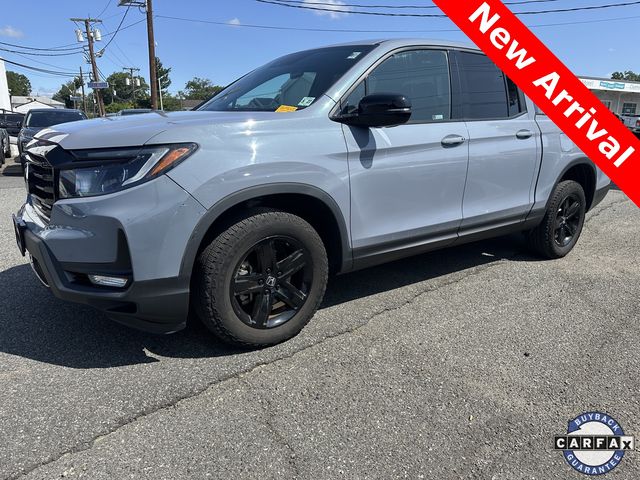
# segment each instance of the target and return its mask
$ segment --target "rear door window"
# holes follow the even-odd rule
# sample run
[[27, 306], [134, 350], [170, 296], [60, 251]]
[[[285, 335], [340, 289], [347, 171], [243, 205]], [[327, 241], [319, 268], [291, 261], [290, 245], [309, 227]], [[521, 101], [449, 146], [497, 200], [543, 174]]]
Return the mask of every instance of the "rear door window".
[[517, 111], [521, 108], [518, 101], [511, 106], [509, 102], [518, 96], [517, 91], [510, 93], [508, 102], [506, 77], [503, 73], [486, 55], [479, 53], [461, 52], [454, 52], [454, 76], [457, 77], [454, 82], [457, 92], [453, 108], [454, 118], [468, 120], [479, 120], [508, 118], [512, 109]]

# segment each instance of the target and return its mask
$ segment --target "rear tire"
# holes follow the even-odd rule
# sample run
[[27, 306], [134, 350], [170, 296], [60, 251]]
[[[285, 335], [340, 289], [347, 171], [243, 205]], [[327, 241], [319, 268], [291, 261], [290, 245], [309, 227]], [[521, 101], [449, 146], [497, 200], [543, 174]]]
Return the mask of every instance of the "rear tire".
[[584, 225], [586, 213], [586, 197], [582, 186], [574, 181], [565, 181], [557, 185], [553, 192], [545, 215], [540, 225], [527, 234], [528, 244], [533, 251], [544, 258], [551, 259], [563, 258], [571, 252], [579, 240]]
[[264, 347], [277, 344], [296, 336], [312, 318], [324, 297], [328, 274], [328, 260], [323, 242], [311, 225], [301, 218], [283, 211], [260, 209], [248, 213], [216, 237], [200, 254], [195, 271], [193, 300], [196, 313], [207, 328], [225, 342], [246, 347]]

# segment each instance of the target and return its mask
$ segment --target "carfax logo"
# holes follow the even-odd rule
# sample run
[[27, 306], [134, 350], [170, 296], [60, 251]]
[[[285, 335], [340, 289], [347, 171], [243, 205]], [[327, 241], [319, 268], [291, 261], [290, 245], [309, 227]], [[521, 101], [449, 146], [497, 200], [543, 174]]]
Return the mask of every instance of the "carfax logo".
[[617, 467], [622, 460], [626, 451], [635, 450], [634, 437], [625, 435], [623, 430], [619, 423], [611, 416], [600, 412], [589, 412], [578, 416], [569, 421], [567, 434], [554, 437], [554, 449], [563, 451], [564, 457], [571, 467], [581, 473], [592, 476], [605, 474], [610, 472]]

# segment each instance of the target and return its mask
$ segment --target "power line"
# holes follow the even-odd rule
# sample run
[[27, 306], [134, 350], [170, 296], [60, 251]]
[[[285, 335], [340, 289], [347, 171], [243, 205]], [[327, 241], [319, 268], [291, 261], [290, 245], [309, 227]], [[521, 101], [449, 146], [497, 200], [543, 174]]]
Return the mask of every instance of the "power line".
[[114, 50], [109, 51], [111, 52], [104, 52], [104, 56], [114, 65], [121, 67], [125, 65], [125, 62], [118, 56], [116, 54]]
[[[291, 27], [255, 24], [230, 24], [227, 22], [198, 19], [194, 19], [162, 15], [156, 15], [156, 18], [160, 18], [185, 22], [209, 24], [234, 28], [246, 28], [287, 31], [322, 32], [347, 33], [435, 33], [461, 32], [458, 28], [420, 30], [383, 30], [333, 29], [313, 28]], [[591, 20], [552, 23], [528, 25], [529, 28], [539, 28], [578, 25], [631, 20], [640, 18], [640, 16], [628, 16], [622, 17]]]
[[51, 64], [34, 58], [30, 58], [23, 55], [19, 53], [14, 54], [17, 55], [27, 60], [41, 64], [50, 67], [57, 68], [55, 69], [61, 68], [57, 65]]
[[12, 61], [11, 60], [3, 59], [5, 63], [17, 66], [25, 69], [47, 74], [52, 75], [67, 77], [76, 77], [75, 73], [49, 70], [31, 66]]
[[75, 55], [82, 53], [82, 50], [75, 51], [66, 53], [43, 53], [24, 51], [19, 51], [10, 49], [2, 48], [0, 46], [0, 51], [3, 51], [11, 53], [27, 55], [31, 56], [48, 57], [55, 57]]
[[101, 13], [96, 16], [96, 18], [101, 18], [102, 16], [107, 10], [111, 4], [113, 0], [108, 0], [107, 4], [101, 12]]
[[101, 51], [105, 51], [114, 40], [116, 36], [120, 31], [130, 9], [130, 5], [129, 5], [126, 10], [115, 32], [114, 31], [111, 38], [107, 43], [101, 50]]
[[14, 48], [18, 48], [23, 50], [44, 51], [60, 52], [65, 51], [72, 51], [81, 49], [82, 48], [77, 46], [73, 48], [42, 48], [32, 47], [20, 45], [4, 42], [0, 42], [0, 45], [6, 46]]
[[[102, 49], [104, 50], [112, 41], [114, 47], [119, 51], [122, 56], [127, 62], [123, 62], [122, 60], [119, 55], [116, 55], [113, 49], [109, 52], [120, 62], [122, 62], [121, 66], [127, 63], [131, 64], [133, 63], [128, 56], [120, 47], [113, 37], [110, 42]], [[118, 30], [108, 33], [103, 34], [103, 37], [113, 36], [117, 33], [132, 27], [146, 21], [143, 19], [120, 28]], [[106, 19], [118, 16], [121, 14], [116, 14]], [[103, 22], [104, 25], [104, 19]]]
[[[347, 14], [377, 16], [392, 17], [407, 17], [430, 18], [448, 18], [448, 16], [443, 14], [396, 13], [384, 12], [376, 12], [352, 10], [344, 10], [341, 5], [336, 5], [332, 8], [318, 7], [311, 6], [307, 4], [301, 4], [283, 3], [283, 0], [254, 0], [260, 3], [275, 5], [283, 7], [309, 10], [327, 12], [338, 14]], [[514, 12], [518, 16], [530, 15], [535, 15], [555, 13], [561, 13], [581, 11], [596, 10], [636, 5], [640, 5], [640, 0], [630, 2], [593, 6], [579, 7], [534, 11]]]
[[[22, 50], [27, 50], [40, 51], [44, 52], [49, 51], [51, 52], [74, 51], [80, 52], [84, 49], [80, 46], [78, 46], [77, 42], [72, 43], [48, 48], [33, 47], [29, 46], [15, 44], [4, 42], [0, 42], [0, 44], [9, 47], [18, 48]], [[128, 29], [145, 21], [144, 19], [143, 19], [124, 26], [118, 30], [121, 31]], [[103, 37], [114, 36], [116, 32], [111, 32], [107, 33], [103, 33]]]
[[119, 44], [116, 42], [114, 42], [114, 45], [118, 51], [119, 51], [123, 58], [128, 62], [125, 63], [132, 64], [134, 63], [128, 56], [124, 50], [120, 48]]
[[[354, 4], [341, 3], [339, 4], [319, 1], [299, 0], [277, 0], [281, 3], [297, 4], [306, 5], [336, 7], [372, 8], [375, 9], [433, 9], [440, 8], [435, 5], [386, 5]], [[544, 3], [556, 2], [561, 0], [525, 0], [519, 1], [504, 2], [505, 5], [518, 5]], [[335, 9], [330, 10], [338, 12], [341, 10]]]

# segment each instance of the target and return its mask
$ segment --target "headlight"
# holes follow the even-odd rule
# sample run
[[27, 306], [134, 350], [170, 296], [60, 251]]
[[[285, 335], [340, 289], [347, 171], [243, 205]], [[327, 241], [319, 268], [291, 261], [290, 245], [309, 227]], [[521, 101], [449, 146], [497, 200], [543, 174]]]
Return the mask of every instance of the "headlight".
[[197, 144], [182, 144], [126, 149], [88, 150], [72, 152], [78, 161], [72, 168], [68, 165], [59, 172], [58, 186], [59, 198], [87, 197], [108, 194], [129, 188], [162, 175], [186, 159], [197, 149]]

